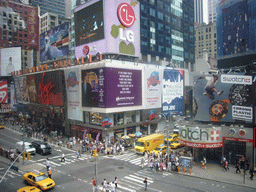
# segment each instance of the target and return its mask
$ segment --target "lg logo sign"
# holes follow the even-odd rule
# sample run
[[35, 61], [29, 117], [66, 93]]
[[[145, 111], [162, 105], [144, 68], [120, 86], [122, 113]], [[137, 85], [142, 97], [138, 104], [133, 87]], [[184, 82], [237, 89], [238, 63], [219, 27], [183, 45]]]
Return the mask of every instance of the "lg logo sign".
[[[128, 28], [132, 26], [134, 24], [135, 20], [135, 14], [133, 9], [129, 4], [125, 3], [121, 3], [118, 7], [118, 17], [122, 25]], [[131, 30], [127, 30], [125, 34], [122, 28], [119, 28], [120, 39], [123, 40], [127, 40], [129, 42], [134, 42], [134, 32]]]
[[134, 24], [135, 20], [135, 14], [133, 9], [130, 5], [126, 3], [123, 3], [118, 6], [118, 16], [120, 21], [124, 26], [128, 28], [129, 27], [130, 27]]

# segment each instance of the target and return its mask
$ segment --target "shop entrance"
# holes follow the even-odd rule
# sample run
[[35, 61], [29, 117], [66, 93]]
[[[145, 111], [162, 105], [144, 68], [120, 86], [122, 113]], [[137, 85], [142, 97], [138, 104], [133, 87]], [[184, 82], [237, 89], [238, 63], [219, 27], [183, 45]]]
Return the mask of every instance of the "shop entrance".
[[235, 164], [235, 160], [237, 157], [241, 157], [243, 155], [245, 158], [246, 156], [246, 142], [230, 141], [225, 140], [224, 143], [224, 156], [226, 156], [226, 157], [229, 162], [229, 163], [234, 165]]
[[222, 152], [222, 148], [211, 148], [203, 149], [205, 148], [200, 148], [199, 151], [198, 157], [200, 158], [196, 159], [200, 161], [204, 158], [202, 157], [206, 157], [207, 163], [211, 163], [216, 164], [220, 163], [221, 156]]

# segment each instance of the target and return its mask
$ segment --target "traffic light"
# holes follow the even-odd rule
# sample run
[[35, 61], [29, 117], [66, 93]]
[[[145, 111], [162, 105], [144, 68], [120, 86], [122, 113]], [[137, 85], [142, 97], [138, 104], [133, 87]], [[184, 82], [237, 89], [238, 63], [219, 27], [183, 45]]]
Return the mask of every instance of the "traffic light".
[[27, 160], [31, 160], [31, 154], [27, 152]]
[[93, 151], [93, 155], [96, 159], [97, 155], [97, 150], [95, 148]]

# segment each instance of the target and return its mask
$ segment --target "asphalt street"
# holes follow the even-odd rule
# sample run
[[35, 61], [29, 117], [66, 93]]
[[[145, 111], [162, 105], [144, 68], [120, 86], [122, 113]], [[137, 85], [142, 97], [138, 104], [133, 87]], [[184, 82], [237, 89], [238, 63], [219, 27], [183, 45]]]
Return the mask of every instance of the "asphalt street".
[[[241, 191], [242, 192], [246, 191], [251, 192], [256, 190], [242, 186], [235, 186], [231, 184], [213, 181], [206, 179], [191, 177], [173, 173], [151, 172], [146, 165], [143, 170], [139, 165], [141, 156], [133, 153], [131, 150], [122, 155], [106, 156], [100, 154], [97, 160], [97, 177], [98, 191], [102, 190], [101, 183], [105, 177], [108, 182], [112, 182], [116, 176], [119, 182], [117, 191], [131, 192], [135, 192], [145, 191], [143, 181], [147, 176], [148, 180], [148, 191], [157, 192], [191, 192], [201, 192], [205, 191], [212, 192], [220, 191], [227, 192]], [[95, 177], [95, 158], [86, 152], [79, 158], [76, 157], [75, 151], [69, 149], [53, 146], [52, 154], [43, 156], [38, 154], [32, 157], [31, 161], [26, 161], [24, 165], [21, 166], [22, 162], [16, 163], [19, 167], [24, 167], [17, 172], [11, 169], [7, 174], [0, 186], [0, 191], [7, 192], [15, 191], [20, 188], [26, 186], [22, 179], [23, 174], [30, 170], [36, 169], [47, 174], [45, 162], [47, 156], [50, 160], [53, 173], [52, 178], [57, 185], [49, 191], [64, 192], [75, 191], [80, 192], [84, 191], [88, 192], [92, 191], [91, 179]], [[21, 140], [20, 134], [7, 129], [0, 130], [0, 146], [7, 149], [11, 148], [15, 148], [15, 143]], [[4, 157], [0, 157], [0, 177], [2, 178], [9, 165], [9, 161]], [[62, 152], [64, 152], [66, 156], [66, 162], [60, 162]]]

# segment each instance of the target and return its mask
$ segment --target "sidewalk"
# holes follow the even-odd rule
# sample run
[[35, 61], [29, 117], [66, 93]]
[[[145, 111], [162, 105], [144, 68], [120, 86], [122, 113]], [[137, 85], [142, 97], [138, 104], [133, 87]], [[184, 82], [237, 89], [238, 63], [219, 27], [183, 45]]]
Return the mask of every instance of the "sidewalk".
[[197, 161], [196, 165], [193, 166], [192, 170], [191, 175], [187, 172], [184, 174], [184, 170], [180, 170], [180, 172], [179, 173], [175, 172], [171, 172], [173, 173], [186, 175], [189, 176], [201, 178], [216, 181], [226, 183], [253, 188], [255, 188], [256, 190], [256, 177], [252, 178], [255, 180], [251, 181], [249, 171], [246, 171], [245, 180], [245, 185], [244, 182], [244, 174], [242, 169], [240, 174], [235, 172], [236, 168], [232, 166], [230, 166], [228, 171], [224, 171], [224, 168], [219, 165], [215, 164], [208, 164], [206, 165], [206, 169], [202, 169], [201, 167], [201, 163]]

